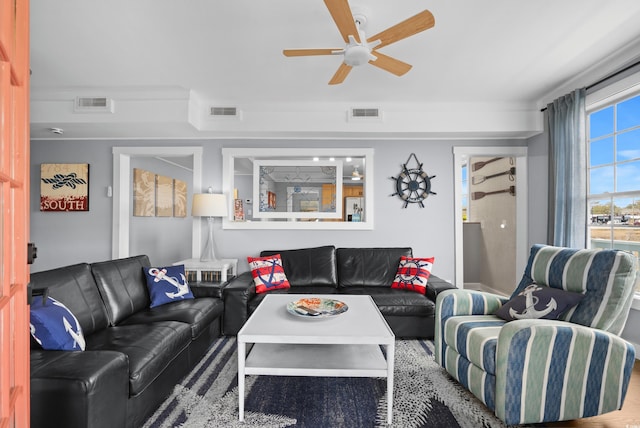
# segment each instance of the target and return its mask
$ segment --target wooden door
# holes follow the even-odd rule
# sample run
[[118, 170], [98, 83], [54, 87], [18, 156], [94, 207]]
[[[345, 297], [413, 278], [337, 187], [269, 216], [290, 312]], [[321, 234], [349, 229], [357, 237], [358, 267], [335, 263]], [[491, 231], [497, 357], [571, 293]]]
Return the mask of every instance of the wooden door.
[[0, 0], [0, 235], [1, 239], [0, 258], [0, 428], [29, 427], [29, 333], [27, 295], [28, 274], [27, 260], [29, 201], [29, 51], [29, 0]]

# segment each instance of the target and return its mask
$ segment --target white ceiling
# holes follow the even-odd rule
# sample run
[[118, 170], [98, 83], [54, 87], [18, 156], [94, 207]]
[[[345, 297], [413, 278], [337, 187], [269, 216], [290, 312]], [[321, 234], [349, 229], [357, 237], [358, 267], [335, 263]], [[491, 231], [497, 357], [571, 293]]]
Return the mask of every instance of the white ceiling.
[[[400, 78], [367, 64], [353, 69], [343, 84], [332, 86], [327, 84], [342, 60], [337, 56], [284, 58], [281, 51], [286, 48], [331, 48], [344, 46], [339, 33], [322, 0], [110, 0], [31, 1], [31, 138], [299, 138], [523, 138], [542, 131], [541, 108], [556, 97], [598, 79], [640, 55], [640, 0], [352, 0], [350, 4], [368, 7], [367, 34], [372, 35], [428, 8], [435, 17], [435, 27], [381, 49], [383, 53], [414, 65], [406, 75]], [[75, 113], [72, 106], [75, 96], [104, 96], [114, 100], [114, 113]], [[347, 112], [351, 107], [378, 107], [383, 113], [381, 121], [348, 121]], [[208, 116], [210, 106], [234, 106], [242, 113], [239, 119], [213, 119]], [[64, 128], [64, 135], [51, 134], [50, 127]]]

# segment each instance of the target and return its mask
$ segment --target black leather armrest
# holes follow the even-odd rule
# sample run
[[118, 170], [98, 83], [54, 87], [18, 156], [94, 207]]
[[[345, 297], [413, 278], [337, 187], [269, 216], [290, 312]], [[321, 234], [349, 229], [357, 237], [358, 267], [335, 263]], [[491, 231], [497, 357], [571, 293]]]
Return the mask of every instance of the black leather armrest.
[[437, 295], [441, 292], [448, 289], [453, 289], [457, 288], [452, 284], [432, 274], [429, 278], [427, 284], [426, 296], [435, 302]]
[[204, 297], [210, 297], [223, 298], [223, 288], [230, 282], [228, 281], [224, 282], [190, 282], [189, 286], [195, 298]]
[[256, 294], [255, 289], [255, 285], [252, 277], [251, 272], [245, 272], [234, 278], [222, 289], [225, 306], [223, 324], [223, 335], [236, 335], [248, 318], [248, 302]]

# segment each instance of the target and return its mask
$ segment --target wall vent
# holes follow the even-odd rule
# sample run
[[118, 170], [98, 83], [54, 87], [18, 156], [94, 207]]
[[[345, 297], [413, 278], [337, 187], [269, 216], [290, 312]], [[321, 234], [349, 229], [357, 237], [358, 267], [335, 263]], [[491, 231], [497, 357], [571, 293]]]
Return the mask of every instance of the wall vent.
[[355, 108], [353, 109], [352, 110], [352, 116], [355, 117], [379, 117], [379, 109], [375, 108]]
[[113, 100], [106, 97], [76, 97], [74, 107], [74, 111], [79, 112], [90, 112], [109, 113], [113, 113]]
[[380, 121], [382, 118], [382, 113], [380, 109], [376, 107], [370, 107], [364, 108], [361, 107], [357, 108], [350, 108], [348, 115], [348, 121], [360, 121], [364, 120], [371, 121]]
[[211, 107], [210, 111], [210, 115], [218, 117], [219, 116], [234, 116], [232, 117], [238, 116], [238, 111], [236, 107]]

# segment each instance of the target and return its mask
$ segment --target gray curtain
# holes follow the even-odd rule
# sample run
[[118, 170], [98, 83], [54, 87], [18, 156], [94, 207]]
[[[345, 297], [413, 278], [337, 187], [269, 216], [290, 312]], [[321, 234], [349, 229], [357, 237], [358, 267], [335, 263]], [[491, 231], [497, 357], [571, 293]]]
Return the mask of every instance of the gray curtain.
[[547, 119], [549, 134], [549, 160], [548, 243], [554, 245], [575, 248], [586, 248], [586, 202], [587, 182], [586, 137], [585, 89], [583, 88], [559, 98], [547, 105]]

